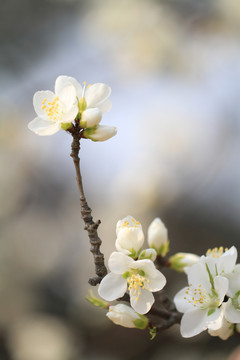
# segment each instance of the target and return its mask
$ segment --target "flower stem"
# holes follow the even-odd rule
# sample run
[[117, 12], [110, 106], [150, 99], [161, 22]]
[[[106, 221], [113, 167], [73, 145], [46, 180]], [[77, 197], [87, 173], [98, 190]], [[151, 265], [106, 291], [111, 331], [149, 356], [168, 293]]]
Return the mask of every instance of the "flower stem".
[[89, 278], [89, 285], [95, 286], [100, 283], [103, 277], [107, 274], [107, 270], [104, 263], [104, 255], [101, 253], [100, 248], [102, 242], [98, 235], [97, 229], [101, 222], [102, 221], [98, 220], [94, 223], [92, 216], [92, 210], [88, 205], [84, 193], [83, 185], [80, 167], [80, 160], [79, 156], [80, 146], [80, 141], [82, 133], [80, 127], [77, 123], [74, 127], [74, 125], [67, 131], [71, 133], [73, 139], [71, 147], [72, 150], [70, 155], [73, 159], [76, 174], [76, 178], [80, 195], [80, 199], [81, 213], [85, 226], [85, 230], [87, 231], [91, 246], [90, 251], [92, 252], [94, 259], [96, 277]]

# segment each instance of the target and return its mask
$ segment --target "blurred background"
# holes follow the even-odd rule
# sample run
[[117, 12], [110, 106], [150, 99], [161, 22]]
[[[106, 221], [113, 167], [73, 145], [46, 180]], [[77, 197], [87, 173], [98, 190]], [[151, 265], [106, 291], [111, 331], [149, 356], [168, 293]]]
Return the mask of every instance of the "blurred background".
[[[149, 341], [149, 333], [114, 326], [106, 317], [104, 310], [93, 308], [85, 299], [90, 287], [87, 281], [94, 271], [88, 240], [80, 216], [77, 186], [70, 152], [71, 136], [62, 131], [51, 137], [39, 137], [28, 130], [27, 125], [35, 116], [32, 104], [32, 96], [36, 90], [54, 89], [55, 78], [60, 75], [69, 75], [87, 83], [104, 82], [112, 87], [112, 110], [103, 117], [102, 124], [117, 126], [118, 135], [105, 143], [95, 143], [83, 140], [81, 146], [81, 162], [85, 191], [95, 219], [101, 218], [102, 224], [98, 230], [103, 241], [102, 250], [107, 258], [114, 249], [116, 221], [130, 214], [142, 223], [145, 233], [154, 217], [161, 217], [169, 230], [171, 253], [182, 251], [204, 254], [209, 247], [239, 245], [240, 181], [240, 4], [238, 0], [101, 0], [0, 0], [0, 167], [0, 360], [133, 360], [209, 359], [227, 359], [240, 341], [235, 336], [226, 342], [205, 333], [191, 339], [181, 339], [178, 325]], [[171, 297], [186, 284], [185, 276], [176, 274], [169, 270], [164, 272], [169, 280], [166, 289]]]

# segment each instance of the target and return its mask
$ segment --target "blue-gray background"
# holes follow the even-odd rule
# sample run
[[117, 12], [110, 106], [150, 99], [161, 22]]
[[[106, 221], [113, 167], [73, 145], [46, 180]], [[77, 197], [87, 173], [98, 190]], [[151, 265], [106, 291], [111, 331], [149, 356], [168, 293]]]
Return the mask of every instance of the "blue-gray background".
[[[182, 340], [177, 326], [150, 342], [147, 333], [113, 326], [105, 317], [105, 311], [92, 308], [84, 299], [89, 290], [87, 280], [94, 270], [87, 237], [80, 218], [78, 196], [73, 165], [69, 156], [71, 137], [63, 132], [50, 137], [39, 137], [27, 130], [27, 123], [35, 117], [31, 98], [36, 90], [53, 89], [57, 75], [69, 75], [87, 83], [104, 82], [112, 87], [112, 110], [103, 117], [102, 124], [117, 126], [118, 135], [105, 143], [82, 142], [81, 161], [85, 190], [95, 218], [101, 218], [100, 234], [103, 240], [102, 248], [107, 258], [114, 249], [116, 222], [130, 213], [142, 223], [146, 235], [148, 224], [159, 215], [168, 227], [172, 253], [179, 251], [188, 251], [202, 255], [209, 247], [239, 245], [240, 191], [240, 4], [238, 0], [137, 0], [103, 1], [53, 0], [0, 0], [0, 167], [0, 359], [5, 360], [150, 359], [226, 359], [237, 344], [237, 338], [224, 342], [204, 334], [189, 340]], [[167, 290], [172, 297], [185, 283], [185, 277], [167, 270], [168, 281]]]

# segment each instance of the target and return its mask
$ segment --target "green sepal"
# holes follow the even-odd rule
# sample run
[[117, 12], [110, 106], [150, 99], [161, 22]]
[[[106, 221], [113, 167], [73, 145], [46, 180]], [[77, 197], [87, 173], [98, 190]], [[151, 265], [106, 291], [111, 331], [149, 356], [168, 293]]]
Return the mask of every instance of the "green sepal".
[[124, 279], [126, 279], [130, 276], [130, 272], [128, 271], [127, 271], [122, 275]]
[[71, 128], [72, 124], [71, 122], [69, 123], [61, 123], [61, 129], [66, 131], [67, 130], [70, 128]]
[[85, 98], [81, 98], [79, 102], [78, 103], [78, 107], [80, 112], [82, 112], [86, 110], [87, 106], [87, 104]]
[[184, 268], [186, 265], [186, 264], [181, 262], [181, 260], [185, 257], [177, 254], [176, 254], [174, 255], [169, 258], [170, 268], [176, 271], [180, 272], [184, 272]]
[[97, 124], [96, 126], [90, 128], [86, 128], [84, 131], [84, 136], [87, 138], [91, 139], [92, 141], [96, 142], [97, 140], [92, 139], [91, 136], [92, 135], [94, 134], [97, 128]]
[[150, 340], [153, 340], [156, 336], [157, 332], [157, 328], [156, 327], [152, 327], [154, 328], [149, 329], [150, 337], [151, 335]]
[[148, 325], [149, 321], [148, 321], [147, 317], [144, 316], [139, 314], [140, 318], [141, 319], [137, 319], [134, 321], [133, 322], [136, 328], [144, 330]]
[[93, 295], [92, 291], [89, 292], [90, 295], [88, 296], [86, 296], [86, 300], [88, 301], [95, 306], [98, 307], [105, 309], [108, 309], [109, 308], [109, 304], [106, 302], [98, 298]]
[[139, 275], [144, 276], [145, 276], [145, 272], [141, 269], [138, 270]]
[[212, 315], [216, 310], [216, 308], [211, 308], [213, 309], [209, 309], [207, 315], [208, 316]]
[[138, 254], [135, 249], [131, 248], [133, 249], [128, 250], [130, 251], [130, 255], [129, 253], [128, 256], [134, 259], [136, 259], [138, 255]]
[[168, 241], [160, 246], [160, 248], [156, 248], [155, 246], [149, 246], [152, 248], [157, 252], [157, 254], [163, 257], [167, 255], [166, 254], [169, 252], [169, 248], [170, 244], [169, 239]]

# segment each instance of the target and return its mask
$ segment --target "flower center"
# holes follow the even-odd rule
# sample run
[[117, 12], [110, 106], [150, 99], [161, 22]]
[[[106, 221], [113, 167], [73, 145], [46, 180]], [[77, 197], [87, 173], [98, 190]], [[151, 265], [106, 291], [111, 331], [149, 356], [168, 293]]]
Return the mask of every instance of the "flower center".
[[217, 247], [213, 249], [208, 249], [208, 251], [206, 253], [207, 256], [215, 258], [218, 258], [222, 256], [224, 252], [228, 251], [228, 248], [225, 248], [225, 250], [222, 246], [218, 248]]
[[47, 116], [50, 120], [55, 121], [58, 119], [61, 114], [60, 113], [60, 105], [59, 98], [56, 96], [52, 102], [47, 102], [47, 100], [45, 97], [42, 101], [42, 105], [41, 107], [44, 112], [45, 112]]
[[141, 294], [141, 290], [144, 289], [149, 290], [149, 286], [148, 285], [150, 281], [143, 275], [141, 275], [142, 270], [138, 271], [134, 271], [130, 273], [130, 275], [127, 280], [128, 286], [128, 291], [133, 290], [133, 296], [137, 296], [136, 297], [137, 302], [139, 299], [139, 297], [137, 297]]
[[219, 302], [218, 299], [215, 295], [209, 294], [204, 288], [203, 289], [201, 284], [196, 288], [195, 288], [191, 285], [190, 284], [185, 293], [187, 295], [183, 298], [195, 307], [196, 307], [200, 309], [215, 308], [217, 307]]
[[140, 222], [135, 220], [134, 218], [131, 218], [127, 221], [126, 219], [122, 224], [122, 226], [123, 228], [128, 227], [140, 228], [141, 226]]

